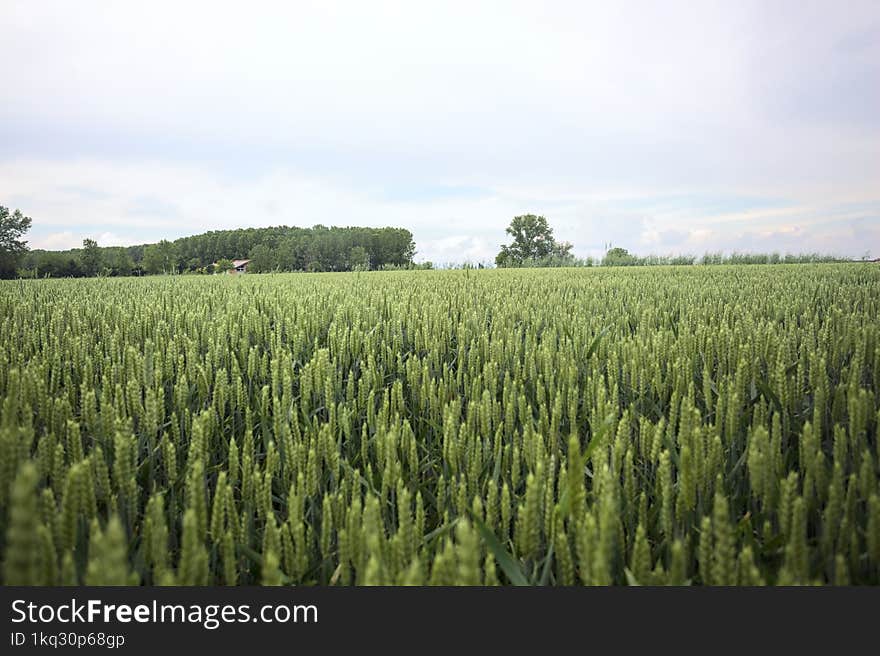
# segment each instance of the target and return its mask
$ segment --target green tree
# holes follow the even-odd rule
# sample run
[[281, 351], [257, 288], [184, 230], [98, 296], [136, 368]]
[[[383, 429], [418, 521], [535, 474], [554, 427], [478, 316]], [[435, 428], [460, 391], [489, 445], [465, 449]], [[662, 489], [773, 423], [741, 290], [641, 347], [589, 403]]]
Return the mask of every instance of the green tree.
[[101, 251], [96, 241], [92, 239], [87, 238], [83, 240], [83, 249], [81, 255], [82, 268], [86, 276], [95, 276], [100, 272], [103, 259]]
[[258, 273], [270, 272], [277, 268], [277, 251], [266, 244], [260, 244], [250, 249], [249, 258], [251, 261], [248, 267], [249, 272]]
[[571, 253], [572, 244], [568, 242], [555, 242], [553, 235], [553, 231], [545, 217], [529, 214], [514, 217], [506, 231], [513, 239], [511, 244], [502, 246], [500, 251], [495, 260], [497, 266], [521, 266], [525, 264], [534, 265], [545, 261], [544, 266], [561, 264], [573, 257]]
[[127, 249], [122, 247], [118, 248], [104, 249], [105, 266], [109, 268], [112, 275], [117, 276], [126, 276], [131, 275], [132, 271], [135, 267], [135, 264]]
[[368, 271], [370, 268], [370, 258], [369, 254], [365, 248], [361, 246], [356, 246], [350, 249], [348, 257], [348, 269], [354, 271]]
[[553, 256], [558, 258], [567, 259], [574, 257], [572, 253], [573, 246], [572, 242], [554, 242]]
[[7, 278], [14, 277], [20, 258], [27, 250], [26, 242], [20, 238], [31, 228], [32, 219], [23, 215], [18, 209], [11, 213], [6, 207], [0, 206], [0, 278]]
[[615, 247], [608, 250], [602, 262], [603, 266], [630, 266], [638, 264], [639, 262], [638, 258], [629, 253], [626, 249], [619, 247]]
[[146, 246], [144, 250], [143, 265], [144, 269], [149, 273], [153, 274], [164, 273], [171, 273], [175, 272], [176, 254], [176, 249], [174, 244], [166, 240], [161, 240], [160, 242]]
[[227, 273], [233, 268], [233, 264], [231, 260], [222, 258], [214, 264], [214, 273]]

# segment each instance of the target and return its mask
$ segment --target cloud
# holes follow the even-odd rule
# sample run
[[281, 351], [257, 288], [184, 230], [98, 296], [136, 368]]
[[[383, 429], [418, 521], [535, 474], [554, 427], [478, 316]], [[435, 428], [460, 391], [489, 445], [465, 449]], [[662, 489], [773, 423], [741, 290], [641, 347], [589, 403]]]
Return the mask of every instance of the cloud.
[[41, 230], [35, 235], [28, 235], [28, 246], [33, 249], [56, 250], [67, 250], [81, 247], [84, 238], [93, 238], [101, 247], [126, 246], [141, 243], [136, 237], [118, 235], [111, 232], [105, 232], [92, 236], [76, 234], [72, 231], [68, 230], [57, 232], [47, 232]]
[[65, 231], [61, 232], [53, 232], [29, 240], [29, 247], [34, 249], [57, 250], [67, 250], [81, 246], [81, 240], [70, 231]]
[[[880, 116], [876, 84], [880, 55], [880, 10], [875, 2], [850, 2], [843, 13], [832, 3], [738, 3], [456, 2], [434, 7], [396, 1], [251, 5], [247, 9], [179, 3], [30, 2], [11, 0], [1, 6], [0, 77], [13, 92], [0, 105], [0, 201], [34, 216], [33, 243], [107, 234], [107, 242], [147, 241], [216, 229], [270, 224], [399, 225], [413, 229], [420, 252], [436, 260], [459, 253], [482, 258], [495, 254], [511, 216], [527, 212], [542, 213], [580, 255], [599, 254], [609, 242], [636, 250], [722, 249], [747, 243], [763, 251], [792, 246], [860, 252], [880, 221]], [[778, 227], [795, 224], [802, 232], [792, 236]]]
[[[739, 249], [780, 250], [795, 248], [824, 251], [832, 247], [842, 254], [858, 255], [876, 241], [880, 227], [880, 202], [853, 206], [781, 204], [778, 199], [749, 199], [749, 209], [718, 213], [705, 207], [742, 205], [734, 195], [675, 197], [673, 211], [668, 196], [640, 191], [597, 194], [528, 186], [468, 188], [467, 193], [399, 199], [388, 198], [383, 190], [351, 186], [332, 178], [311, 177], [295, 171], [281, 170], [247, 180], [228, 181], [196, 167], [128, 164], [87, 160], [70, 162], [26, 161], [0, 166], [0, 194], [27, 208], [35, 223], [30, 241], [35, 248], [76, 248], [86, 236], [106, 246], [153, 242], [216, 229], [278, 225], [332, 225], [403, 226], [412, 229], [418, 249], [417, 260], [490, 262], [508, 237], [504, 231], [513, 216], [526, 213], [546, 214], [558, 240], [573, 242], [577, 256], [601, 255], [608, 243], [642, 253], [696, 252]], [[157, 188], [166, 190], [168, 200], [157, 205], [147, 201]]]
[[95, 239], [100, 246], [108, 247], [119, 246], [125, 246], [130, 245], [136, 241], [133, 237], [120, 235], [110, 232], [103, 232]]
[[494, 239], [478, 238], [466, 235], [457, 235], [434, 240], [427, 240], [419, 246], [418, 259], [422, 261], [430, 261], [439, 266], [464, 263], [476, 264], [480, 263], [491, 264], [500, 249]]

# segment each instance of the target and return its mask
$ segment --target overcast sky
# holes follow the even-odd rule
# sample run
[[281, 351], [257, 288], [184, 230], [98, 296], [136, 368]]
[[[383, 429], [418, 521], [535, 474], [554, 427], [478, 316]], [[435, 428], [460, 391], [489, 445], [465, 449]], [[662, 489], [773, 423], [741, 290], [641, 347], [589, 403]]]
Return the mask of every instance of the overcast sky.
[[505, 239], [504, 228], [516, 214], [541, 213], [580, 256], [601, 254], [607, 242], [644, 254], [742, 250], [880, 255], [880, 1], [862, 2], [511, 2], [337, 2], [231, 3], [1, 0], [0, 5], [0, 204], [20, 209], [35, 220], [29, 237], [32, 248], [71, 248], [90, 236], [103, 245], [142, 243], [223, 228], [277, 225], [394, 225], [413, 230], [419, 259], [441, 262], [491, 260]]

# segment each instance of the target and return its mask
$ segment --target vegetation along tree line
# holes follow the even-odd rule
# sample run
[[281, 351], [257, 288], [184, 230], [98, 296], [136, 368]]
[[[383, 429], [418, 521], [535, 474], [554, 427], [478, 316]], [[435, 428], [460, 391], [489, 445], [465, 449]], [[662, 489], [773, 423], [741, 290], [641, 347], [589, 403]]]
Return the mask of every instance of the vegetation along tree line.
[[[29, 250], [20, 247], [8, 248], [1, 242], [3, 262], [1, 273], [5, 277], [76, 277], [200, 273], [208, 273], [222, 269], [222, 262], [240, 258], [250, 259], [249, 272], [296, 271], [345, 271], [412, 267], [415, 247], [411, 231], [398, 228], [328, 227], [317, 225], [311, 228], [287, 227], [253, 228], [217, 231], [150, 244], [125, 247], [101, 247], [92, 239], [84, 239], [82, 248], [63, 251]], [[25, 231], [31, 224], [28, 218]]]
[[654, 255], [640, 256], [632, 254], [625, 248], [609, 246], [602, 258], [578, 258], [572, 253], [573, 245], [569, 242], [556, 241], [549, 223], [545, 217], [529, 214], [514, 217], [506, 231], [513, 239], [509, 245], [503, 245], [495, 260], [495, 265], [502, 268], [559, 267], [627, 266], [677, 265], [764, 264], [827, 263], [846, 261], [846, 258], [821, 253], [788, 254], [770, 253], [707, 253], [701, 257], [690, 255]]
[[[47, 278], [199, 273], [211, 273], [228, 269], [233, 259], [246, 258], [250, 260], [248, 271], [253, 273], [306, 271], [310, 272], [432, 268], [432, 262], [414, 264], [415, 246], [412, 233], [403, 228], [328, 227], [321, 225], [305, 228], [284, 226], [211, 231], [170, 241], [121, 247], [102, 247], [92, 238], [83, 239], [83, 247], [64, 251], [29, 250], [23, 237], [33, 222], [19, 210], [12, 212], [0, 205], [0, 278]], [[609, 248], [602, 258], [579, 258], [573, 254], [573, 243], [557, 241], [545, 216], [527, 214], [514, 217], [506, 231], [513, 241], [501, 247], [494, 264], [501, 268], [745, 264], [841, 262], [844, 258], [816, 253], [801, 254], [757, 253], [707, 253], [701, 257], [690, 255], [635, 255], [620, 247]]]

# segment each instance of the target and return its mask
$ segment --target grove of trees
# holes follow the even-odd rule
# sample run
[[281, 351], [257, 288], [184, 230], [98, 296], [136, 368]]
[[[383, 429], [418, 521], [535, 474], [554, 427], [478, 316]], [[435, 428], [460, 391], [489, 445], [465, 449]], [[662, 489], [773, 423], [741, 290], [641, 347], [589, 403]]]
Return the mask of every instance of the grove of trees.
[[79, 277], [99, 275], [116, 276], [173, 273], [212, 273], [216, 261], [246, 258], [252, 260], [248, 271], [257, 272], [282, 271], [343, 271], [411, 267], [415, 249], [412, 232], [399, 228], [328, 227], [317, 225], [311, 228], [277, 227], [213, 231], [172, 241], [164, 240], [157, 243], [127, 247], [101, 247], [90, 239], [83, 240], [83, 248], [64, 251], [19, 251], [11, 268], [12, 276], [16, 271], [26, 277]]
[[[80, 277], [196, 273], [209, 273], [230, 268], [233, 259], [250, 259], [249, 272], [328, 271], [360, 271], [403, 268], [432, 268], [432, 263], [414, 264], [415, 245], [411, 231], [402, 228], [330, 227], [319, 225], [308, 228], [282, 226], [213, 231], [169, 241], [124, 247], [102, 247], [93, 239], [84, 239], [80, 248], [63, 251], [29, 250], [23, 237], [33, 222], [19, 211], [0, 206], [0, 278]], [[502, 246], [494, 262], [499, 267], [563, 267], [742, 264], [784, 264], [846, 261], [846, 258], [816, 253], [781, 255], [777, 253], [707, 253], [701, 258], [691, 255], [636, 255], [620, 247], [609, 247], [603, 258], [578, 258], [572, 252], [572, 243], [555, 241], [551, 226], [544, 216], [527, 214], [514, 217], [506, 231], [512, 242]]]

